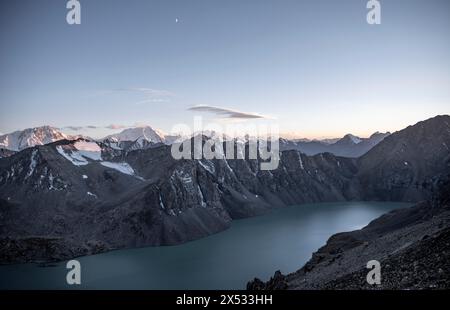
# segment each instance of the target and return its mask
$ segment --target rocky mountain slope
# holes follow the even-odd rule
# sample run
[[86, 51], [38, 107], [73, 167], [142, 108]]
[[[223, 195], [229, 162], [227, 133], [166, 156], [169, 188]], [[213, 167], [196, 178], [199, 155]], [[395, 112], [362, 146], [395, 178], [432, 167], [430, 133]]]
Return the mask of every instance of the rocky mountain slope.
[[365, 199], [374, 200], [407, 201], [413, 202], [432, 198], [424, 193], [429, 193], [432, 186], [450, 167], [450, 116], [438, 116], [421, 122], [393, 134], [386, 138], [365, 155], [358, 159], [358, 178], [365, 191]]
[[[280, 168], [272, 172], [257, 170], [258, 162], [248, 160], [174, 160], [170, 155], [170, 146], [164, 146], [114, 155], [115, 150], [104, 146], [92, 147], [93, 142], [64, 140], [51, 144], [28, 149], [0, 161], [0, 212], [1, 216], [0, 235], [3, 242], [1, 261], [24, 261], [40, 259], [60, 259], [108, 249], [149, 245], [175, 244], [206, 236], [227, 228], [231, 220], [260, 214], [274, 207], [305, 202], [331, 201], [351, 199], [354, 193], [346, 189], [355, 169], [353, 160], [336, 158], [330, 154], [308, 157], [295, 151], [283, 153]], [[25, 251], [19, 250], [28, 247], [35, 248], [38, 244], [41, 250]], [[81, 149], [79, 144], [88, 145], [94, 150]]]
[[[450, 288], [450, 180], [448, 176], [442, 179], [434, 186], [439, 189], [431, 201], [420, 203], [413, 207], [390, 212], [373, 221], [363, 229], [351, 232], [336, 234], [329, 239], [326, 245], [319, 249], [305, 265], [298, 271], [285, 276], [278, 271], [269, 281], [265, 283], [258, 279], [248, 283], [247, 288], [251, 290], [294, 289], [444, 289]], [[366, 265], [369, 260], [379, 260], [381, 267], [381, 285], [369, 285], [366, 280], [367, 272]]]
[[[399, 201], [422, 200], [431, 196], [432, 187], [426, 186], [417, 187], [415, 182], [403, 183], [398, 195], [393, 195], [388, 178], [382, 172], [404, 160], [412, 161], [406, 152], [405, 159], [399, 155], [394, 156], [396, 149], [382, 146], [386, 143], [410, 144], [409, 135], [401, 131], [388, 141], [382, 141], [377, 149], [385, 151], [376, 155], [380, 162], [371, 175], [368, 160], [339, 157], [329, 153], [307, 156], [295, 150], [283, 151], [278, 169], [271, 171], [259, 170], [260, 160], [229, 160], [222, 158], [211, 160], [176, 160], [172, 158], [169, 145], [160, 144], [150, 148], [125, 151], [104, 143], [81, 139], [72, 141], [65, 140], [26, 149], [10, 157], [0, 159], [0, 262], [16, 262], [42, 260], [57, 260], [111, 249], [151, 245], [175, 244], [206, 236], [228, 228], [231, 220], [260, 214], [273, 208], [302, 203], [392, 198]], [[413, 171], [418, 182], [448, 168], [448, 153], [439, 151], [445, 143], [450, 145], [449, 116], [432, 119], [411, 127], [426, 134], [434, 132], [436, 126], [442, 134], [432, 136], [427, 143], [429, 150], [417, 153], [417, 159], [425, 155], [434, 170]], [[403, 178], [403, 170], [395, 170], [387, 176], [397, 179]], [[433, 149], [438, 156], [428, 156]]]

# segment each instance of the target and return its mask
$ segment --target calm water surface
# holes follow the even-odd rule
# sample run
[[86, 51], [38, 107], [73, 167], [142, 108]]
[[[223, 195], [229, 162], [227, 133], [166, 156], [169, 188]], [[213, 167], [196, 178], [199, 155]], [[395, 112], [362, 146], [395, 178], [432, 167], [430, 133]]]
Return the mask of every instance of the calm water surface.
[[[287, 273], [299, 269], [310, 258], [312, 253], [322, 246], [331, 235], [338, 232], [349, 231], [361, 228], [382, 214], [394, 209], [410, 206], [401, 203], [346, 202], [342, 203], [310, 204], [278, 209], [266, 215], [232, 222], [232, 227], [224, 232], [178, 246], [154, 247], [114, 251], [102, 254], [80, 258], [82, 284], [76, 288], [87, 289], [243, 289], [248, 281], [256, 277], [266, 280], [277, 270]], [[65, 283], [66, 274], [65, 263], [59, 263], [51, 267], [41, 267], [35, 264], [0, 266], [0, 289], [74, 289]]]

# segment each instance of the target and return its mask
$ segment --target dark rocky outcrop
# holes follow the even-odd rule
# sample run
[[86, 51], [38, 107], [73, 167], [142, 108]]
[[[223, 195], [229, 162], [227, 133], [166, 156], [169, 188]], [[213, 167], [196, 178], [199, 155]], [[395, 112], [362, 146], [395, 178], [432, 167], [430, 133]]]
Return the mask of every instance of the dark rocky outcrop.
[[8, 149], [2, 148], [0, 148], [0, 158], [8, 157], [13, 155], [17, 152]]

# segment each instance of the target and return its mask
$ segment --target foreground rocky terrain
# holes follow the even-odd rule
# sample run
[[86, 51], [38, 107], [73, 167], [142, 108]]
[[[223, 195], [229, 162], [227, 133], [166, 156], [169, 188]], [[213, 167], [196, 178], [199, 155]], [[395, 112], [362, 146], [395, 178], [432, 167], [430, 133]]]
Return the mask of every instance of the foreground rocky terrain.
[[[261, 160], [230, 160], [223, 157], [212, 160], [176, 160], [172, 158], [169, 145], [159, 144], [148, 148], [123, 151], [107, 143], [84, 140], [62, 140], [25, 149], [9, 157], [0, 159], [0, 263], [59, 260], [121, 248], [176, 244], [203, 237], [227, 229], [232, 220], [261, 214], [273, 208], [305, 203], [359, 200], [377, 200], [415, 202], [431, 199], [434, 184], [449, 170], [450, 116], [438, 116], [388, 136], [365, 155], [357, 159], [341, 157], [328, 153], [308, 156], [296, 150], [283, 150], [278, 168], [272, 171], [259, 170]], [[236, 152], [245, 152], [247, 146], [236, 144]]]
[[[420, 203], [410, 208], [393, 211], [380, 217], [361, 230], [337, 234], [333, 236], [328, 240], [327, 244], [314, 253], [311, 259], [298, 271], [284, 276], [278, 271], [269, 281], [265, 283], [258, 279], [248, 283], [247, 288], [251, 290], [297, 289], [450, 289], [450, 182], [448, 178], [438, 184], [439, 191], [431, 201]], [[369, 271], [365, 265], [371, 260], [378, 260], [381, 265], [381, 285], [369, 285], [365, 278]]]

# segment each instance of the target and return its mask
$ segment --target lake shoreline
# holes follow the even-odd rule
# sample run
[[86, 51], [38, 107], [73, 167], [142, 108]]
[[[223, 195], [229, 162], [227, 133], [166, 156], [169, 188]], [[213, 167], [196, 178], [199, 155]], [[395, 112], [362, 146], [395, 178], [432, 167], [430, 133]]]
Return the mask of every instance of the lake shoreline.
[[[0, 245], [3, 249], [5, 243], [12, 243], [17, 242], [17, 250], [23, 250], [23, 247], [32, 247], [40, 243], [44, 244], [47, 243], [46, 247], [52, 247], [61, 248], [61, 258], [58, 257], [46, 259], [40, 259], [26, 258], [30, 260], [13, 262], [5, 262], [0, 259], [0, 266], [16, 265], [21, 264], [51, 264], [60, 263], [72, 259], [76, 259], [84, 257], [102, 254], [115, 251], [146, 248], [179, 246], [185, 244], [222, 233], [231, 228], [234, 223], [252, 218], [267, 216], [282, 209], [300, 207], [306, 205], [311, 205], [311, 203], [305, 203], [306, 204], [292, 205], [269, 209], [262, 213], [251, 216], [230, 220], [230, 225], [203, 237], [195, 238], [178, 243], [172, 244], [150, 245], [137, 246], [133, 247], [107, 248], [101, 244], [97, 244], [85, 250], [86, 254], [71, 256], [66, 253], [71, 248], [76, 247], [76, 245], [71, 246], [72, 243], [70, 238], [60, 237], [35, 236], [14, 238], [6, 237], [0, 239]], [[407, 202], [389, 201], [346, 201], [344, 202], [330, 202], [312, 203], [314, 205], [332, 205], [338, 203], [378, 203], [382, 204], [386, 203], [403, 204], [406, 206], [412, 206], [412, 204]], [[12, 251], [9, 256], [15, 256]]]
[[[119, 249], [100, 254], [79, 257], [82, 266], [100, 266], [100, 270], [92, 275], [92, 282], [81, 288], [103, 289], [108, 288], [129, 289], [124, 287], [106, 283], [97, 278], [109, 273], [101, 265], [119, 266], [125, 270], [129, 269], [138, 278], [147, 273], [148, 264], [159, 266], [160, 271], [151, 270], [151, 277], [173, 277], [173, 287], [170, 283], [160, 284], [141, 278], [142, 283], [135, 283], [123, 274], [117, 276], [127, 278], [129, 286], [141, 289], [188, 289], [221, 288], [244, 289], [246, 281], [253, 276], [263, 276], [269, 280], [271, 267], [281, 266], [283, 270], [292, 271], [300, 267], [333, 233], [355, 229], [367, 224], [376, 217], [393, 209], [402, 208], [410, 205], [403, 203], [363, 202], [305, 204], [276, 209], [264, 215], [233, 221], [230, 228], [219, 233], [179, 245], [125, 249]], [[36, 275], [32, 280], [39, 287], [39, 274], [45, 274], [37, 269], [48, 271], [52, 274], [61, 274], [66, 272], [63, 262], [56, 263], [56, 266], [44, 267], [40, 261], [40, 265], [35, 263], [7, 265], [0, 266], [0, 276], [11, 277], [21, 269]], [[207, 269], [213, 279], [209, 279], [189, 271]], [[216, 271], [217, 266], [222, 266], [223, 271]], [[134, 269], [136, 261], [138, 266], [139, 272]], [[47, 287], [54, 288], [51, 282]], [[242, 258], [243, 262], [235, 261]], [[184, 278], [179, 281], [178, 276]], [[15, 284], [20, 287], [20, 283]]]

